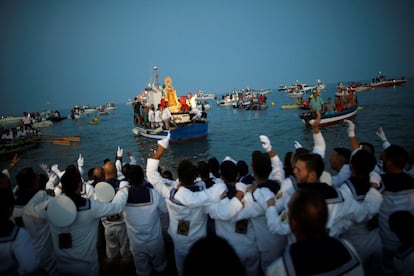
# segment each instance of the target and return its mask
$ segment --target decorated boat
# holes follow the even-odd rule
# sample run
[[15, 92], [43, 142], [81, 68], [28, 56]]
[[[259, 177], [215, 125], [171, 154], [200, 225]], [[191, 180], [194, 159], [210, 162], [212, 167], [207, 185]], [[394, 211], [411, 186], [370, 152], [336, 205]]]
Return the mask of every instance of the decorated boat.
[[[319, 126], [322, 127], [334, 124], [341, 123], [346, 119], [351, 119], [355, 117], [357, 113], [358, 109], [358, 105], [356, 104], [350, 108], [343, 110], [339, 112], [335, 112], [334, 114], [330, 115], [322, 114], [321, 119]], [[311, 120], [315, 119], [316, 117], [315, 115], [310, 113], [311, 112], [306, 112], [302, 114], [301, 113], [300, 117], [305, 125], [309, 127], [311, 126]]]
[[161, 139], [170, 133], [170, 143], [173, 144], [186, 142], [206, 138], [208, 134], [208, 127], [207, 114], [204, 112], [195, 108], [191, 110], [184, 110], [184, 103], [179, 102], [177, 96], [176, 92], [172, 85], [172, 80], [169, 76], [164, 79], [164, 84], [160, 85], [158, 81], [158, 69], [155, 65], [153, 68], [153, 73], [151, 77], [154, 81], [150, 82], [141, 95], [136, 97], [141, 101], [142, 108], [150, 108], [153, 104], [154, 108], [160, 105], [164, 108], [166, 107], [170, 110], [171, 116], [168, 124], [163, 124], [151, 127], [144, 124], [137, 124], [136, 122], [142, 120], [133, 120], [137, 125], [132, 129], [133, 135], [154, 139]]

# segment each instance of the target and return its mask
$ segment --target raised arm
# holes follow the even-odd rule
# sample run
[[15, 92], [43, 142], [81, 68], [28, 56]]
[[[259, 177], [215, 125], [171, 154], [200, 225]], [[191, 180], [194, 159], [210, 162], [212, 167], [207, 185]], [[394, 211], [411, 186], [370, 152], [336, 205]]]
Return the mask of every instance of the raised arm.
[[347, 129], [348, 135], [351, 145], [352, 151], [359, 149], [359, 144], [357, 139], [355, 135], [355, 125], [352, 121], [348, 120], [344, 120], [344, 122], [348, 124], [348, 128]]

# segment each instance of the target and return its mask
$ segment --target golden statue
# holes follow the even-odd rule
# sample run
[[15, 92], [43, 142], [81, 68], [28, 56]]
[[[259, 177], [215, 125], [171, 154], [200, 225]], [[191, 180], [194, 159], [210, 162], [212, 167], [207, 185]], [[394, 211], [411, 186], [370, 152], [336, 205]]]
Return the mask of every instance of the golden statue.
[[167, 106], [168, 106], [171, 112], [179, 112], [180, 110], [181, 105], [179, 104], [175, 89], [174, 89], [172, 85], [172, 81], [171, 77], [167, 76], [164, 80], [165, 85], [164, 96], [165, 101], [167, 102]]

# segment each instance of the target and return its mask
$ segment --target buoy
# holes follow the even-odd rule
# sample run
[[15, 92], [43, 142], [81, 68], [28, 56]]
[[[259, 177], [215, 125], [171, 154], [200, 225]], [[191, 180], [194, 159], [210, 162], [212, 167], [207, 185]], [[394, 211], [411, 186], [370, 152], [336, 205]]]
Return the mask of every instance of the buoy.
[[275, 106], [275, 103], [273, 102], [270, 104], [273, 106]]

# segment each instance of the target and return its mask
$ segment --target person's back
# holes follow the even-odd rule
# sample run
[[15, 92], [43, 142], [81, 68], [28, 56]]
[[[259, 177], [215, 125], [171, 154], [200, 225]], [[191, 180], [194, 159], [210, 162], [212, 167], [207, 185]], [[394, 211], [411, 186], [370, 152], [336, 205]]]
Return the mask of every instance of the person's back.
[[153, 157], [148, 159], [146, 171], [148, 180], [154, 187], [166, 200], [170, 221], [168, 231], [174, 242], [175, 259], [178, 274], [182, 275], [184, 259], [192, 245], [199, 239], [207, 235], [207, 216], [205, 206], [220, 200], [220, 197], [225, 190], [224, 184], [216, 183], [209, 189], [200, 192], [200, 188], [194, 185], [194, 181], [196, 177], [196, 168], [189, 159], [181, 161], [178, 165], [177, 172], [178, 178], [180, 183], [175, 187], [167, 185], [158, 170], [160, 158], [168, 147], [170, 135], [167, 135], [167, 137], [158, 141], [158, 148]]
[[[99, 275], [99, 267], [97, 251], [97, 241], [98, 223], [100, 218], [122, 210], [125, 205], [127, 195], [125, 189], [119, 190], [111, 203], [104, 203], [89, 199], [81, 198], [80, 191], [82, 181], [79, 172], [75, 167], [68, 167], [61, 179], [63, 190], [65, 194], [35, 206], [27, 206], [24, 213], [30, 216], [43, 218], [48, 220], [51, 234], [54, 252], [57, 264], [57, 269], [58, 273], [69, 273], [80, 275]], [[76, 213], [73, 217], [73, 222], [64, 224], [56, 223], [56, 219], [59, 220], [66, 218], [66, 214], [61, 218], [48, 214], [47, 208], [52, 202], [56, 202], [63, 197], [68, 197], [70, 201], [75, 205]], [[64, 204], [65, 209], [69, 206]]]
[[[295, 236], [297, 241], [285, 248], [283, 256], [274, 261], [267, 269], [266, 275], [315, 275], [319, 274], [332, 275], [364, 275], [361, 263], [357, 254], [351, 245], [344, 241], [331, 237], [326, 234], [326, 224], [328, 217], [328, 209], [325, 200], [318, 193], [310, 191], [298, 190], [291, 198], [289, 204], [289, 223]], [[318, 249], [316, 255], [315, 248]]]
[[13, 211], [14, 203], [14, 196], [10, 189], [0, 189], [0, 261], [0, 275], [24, 275], [32, 273], [36, 276], [36, 272], [41, 273], [38, 270], [38, 260], [29, 235], [24, 229], [14, 224], [10, 219]]
[[385, 272], [394, 272], [393, 255], [400, 245], [400, 242], [398, 238], [390, 229], [388, 221], [390, 215], [396, 211], [403, 210], [414, 211], [414, 178], [403, 171], [407, 161], [408, 155], [407, 151], [401, 147], [396, 145], [391, 145], [383, 151], [383, 162], [385, 173], [381, 177], [381, 181], [385, 188], [383, 194], [384, 199], [381, 205], [379, 215], [379, 233], [383, 244], [384, 264]]
[[167, 213], [165, 201], [162, 197], [156, 190], [148, 188], [145, 184], [144, 173], [141, 167], [136, 165], [131, 165], [126, 174], [126, 177], [131, 186], [128, 190], [128, 199], [123, 214], [126, 225], [130, 246], [135, 265], [137, 275], [150, 275], [153, 270], [160, 272], [166, 269], [167, 265], [164, 240], [163, 238], [160, 217], [160, 213]]

